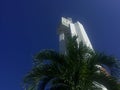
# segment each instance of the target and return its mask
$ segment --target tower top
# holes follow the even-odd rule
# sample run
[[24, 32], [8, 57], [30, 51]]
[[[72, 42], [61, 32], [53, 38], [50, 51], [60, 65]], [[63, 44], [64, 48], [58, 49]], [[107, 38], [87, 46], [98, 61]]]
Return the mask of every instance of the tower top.
[[65, 25], [65, 26], [69, 27], [69, 24], [72, 23], [72, 18], [68, 18], [70, 17], [66, 18], [62, 17], [61, 20], [61, 24]]

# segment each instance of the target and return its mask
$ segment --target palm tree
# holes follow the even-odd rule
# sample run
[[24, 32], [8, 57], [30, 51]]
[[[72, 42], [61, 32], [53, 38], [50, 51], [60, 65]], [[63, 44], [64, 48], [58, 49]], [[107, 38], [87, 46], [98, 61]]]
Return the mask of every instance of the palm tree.
[[99, 88], [96, 83], [102, 84], [103, 85], [109, 90], [120, 90], [120, 87], [115, 78], [110, 75], [108, 75], [103, 71], [96, 66], [97, 65], [105, 65], [111, 67], [116, 63], [116, 61], [113, 57], [105, 55], [106, 54], [97, 53], [87, 47], [81, 42], [78, 44], [76, 40], [77, 38], [75, 35], [73, 38], [69, 37], [69, 39], [67, 43], [67, 53], [68, 54], [64, 55], [52, 50], [44, 50], [35, 55], [34, 60], [34, 64], [33, 68], [26, 76], [24, 80], [25, 84], [25, 88], [28, 90], [103, 90]]

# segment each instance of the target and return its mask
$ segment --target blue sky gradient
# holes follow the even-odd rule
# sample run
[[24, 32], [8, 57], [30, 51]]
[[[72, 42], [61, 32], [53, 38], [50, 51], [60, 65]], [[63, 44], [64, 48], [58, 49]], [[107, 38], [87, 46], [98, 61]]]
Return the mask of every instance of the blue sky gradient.
[[59, 45], [58, 39], [57, 28], [59, 24], [61, 16], [68, 17], [74, 18], [73, 19], [73, 21], [80, 21], [84, 26], [92, 44], [94, 49], [95, 49], [101, 52], [104, 52], [110, 55], [115, 55], [119, 60], [120, 58], [120, 1], [118, 0], [58, 0], [5, 0], [1, 0], [0, 3], [0, 58], [1, 62], [0, 65], [0, 69], [1, 73], [0, 74], [0, 90], [23, 90], [22, 87], [22, 80], [26, 73], [31, 69], [32, 65], [32, 59], [34, 55], [38, 52], [43, 49], [54, 49], [58, 51], [58, 43]]

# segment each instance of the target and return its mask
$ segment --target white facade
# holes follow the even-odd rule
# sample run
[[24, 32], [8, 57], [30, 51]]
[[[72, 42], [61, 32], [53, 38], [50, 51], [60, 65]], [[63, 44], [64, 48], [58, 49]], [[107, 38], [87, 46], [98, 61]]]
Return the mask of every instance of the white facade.
[[60, 44], [59, 42], [60, 46], [59, 44], [60, 50], [60, 52], [64, 54], [65, 52], [66, 54], [65, 50], [66, 52], [66, 42], [67, 38], [66, 37], [70, 35], [72, 36], [76, 36], [74, 35], [78, 36], [77, 41], [78, 42], [82, 41], [85, 45], [92, 49], [93, 49], [90, 41], [87, 35], [87, 33], [86, 33], [84, 28], [82, 24], [78, 21], [74, 23], [73, 23], [71, 18], [66, 18], [62, 17], [61, 20], [61, 22], [59, 28], [58, 27], [59, 33], [59, 40]]

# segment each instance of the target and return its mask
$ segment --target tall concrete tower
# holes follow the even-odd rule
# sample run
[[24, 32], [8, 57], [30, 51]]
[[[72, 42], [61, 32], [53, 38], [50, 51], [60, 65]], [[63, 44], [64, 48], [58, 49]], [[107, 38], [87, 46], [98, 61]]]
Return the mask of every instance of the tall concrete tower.
[[[81, 40], [83, 43], [84, 44], [88, 47], [92, 49], [93, 49], [93, 48], [90, 41], [84, 28], [82, 24], [78, 21], [74, 23], [73, 23], [71, 18], [66, 18], [62, 17], [61, 20], [58, 30], [59, 34], [59, 45], [60, 53], [65, 54], [66, 54], [66, 47], [67, 37], [70, 36], [75, 36], [75, 34], [78, 38], [77, 39], [78, 44]], [[108, 89], [103, 86], [103, 85], [96, 82], [93, 82], [95, 85], [103, 90], [107, 90]], [[99, 64], [98, 66], [100, 66]]]
[[58, 29], [59, 33], [59, 43], [60, 53], [61, 53], [65, 54], [66, 52], [66, 45], [67, 37], [71, 35], [71, 36], [75, 36], [75, 34], [78, 38], [77, 37], [77, 42], [78, 42], [82, 41], [85, 45], [92, 49], [93, 49], [90, 41], [87, 35], [87, 33], [86, 33], [84, 28], [82, 24], [78, 21], [74, 23], [73, 23], [71, 18], [66, 18], [62, 17], [61, 20], [60, 25]]

